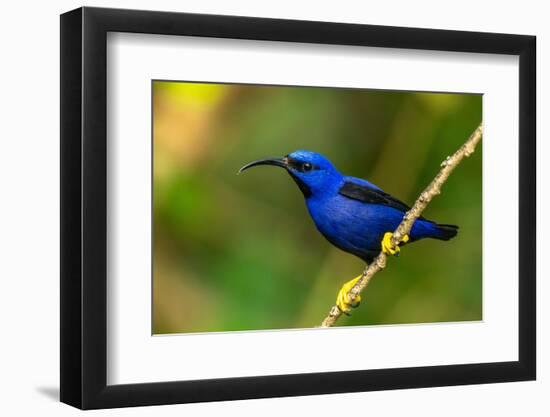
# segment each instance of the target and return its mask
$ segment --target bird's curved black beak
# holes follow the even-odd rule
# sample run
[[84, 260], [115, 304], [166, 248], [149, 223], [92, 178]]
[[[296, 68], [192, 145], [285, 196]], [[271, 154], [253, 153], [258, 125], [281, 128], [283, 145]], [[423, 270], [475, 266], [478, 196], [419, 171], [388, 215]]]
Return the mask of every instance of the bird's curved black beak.
[[288, 162], [286, 157], [282, 158], [270, 158], [253, 161], [243, 166], [238, 172], [238, 174], [239, 174], [244, 171], [255, 166], [264, 165], [271, 165], [281, 167], [287, 169], [288, 167]]

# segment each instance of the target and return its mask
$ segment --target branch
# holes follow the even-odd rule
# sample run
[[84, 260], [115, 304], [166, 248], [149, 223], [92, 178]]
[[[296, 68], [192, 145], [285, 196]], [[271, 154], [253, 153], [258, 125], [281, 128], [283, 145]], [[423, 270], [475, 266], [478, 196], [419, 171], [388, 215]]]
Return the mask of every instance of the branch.
[[[474, 151], [482, 136], [483, 130], [481, 123], [467, 140], [453, 155], [446, 158], [441, 164], [442, 168], [430, 184], [420, 195], [412, 207], [405, 215], [402, 221], [393, 234], [391, 242], [395, 248], [403, 237], [409, 233], [414, 223], [421, 215], [424, 210], [432, 199], [441, 192], [441, 188], [451, 173], [465, 157], [470, 156]], [[364, 270], [360, 278], [354, 286], [349, 291], [348, 296], [351, 303], [354, 303], [359, 295], [367, 286], [375, 274], [385, 268], [387, 257], [385, 253], [381, 252]], [[329, 327], [333, 326], [342, 314], [341, 310], [334, 304], [327, 316], [322, 322], [321, 327]]]

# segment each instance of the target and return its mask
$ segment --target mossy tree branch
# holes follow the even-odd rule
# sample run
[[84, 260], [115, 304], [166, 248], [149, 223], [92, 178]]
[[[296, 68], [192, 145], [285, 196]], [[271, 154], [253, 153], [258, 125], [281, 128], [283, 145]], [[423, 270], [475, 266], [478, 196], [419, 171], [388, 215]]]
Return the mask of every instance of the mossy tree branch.
[[[470, 156], [474, 151], [482, 136], [483, 132], [482, 123], [474, 131], [467, 140], [453, 155], [446, 158], [441, 164], [442, 168], [426, 189], [420, 195], [412, 207], [405, 215], [402, 221], [393, 234], [391, 242], [394, 248], [401, 241], [404, 236], [409, 234], [414, 223], [421, 215], [424, 210], [432, 199], [441, 192], [441, 188], [452, 172], [460, 163], [464, 158]], [[348, 291], [348, 296], [351, 303], [355, 302], [357, 298], [368, 285], [373, 276], [380, 271], [385, 268], [387, 257], [385, 253], [381, 252], [364, 270], [360, 278], [354, 286]], [[321, 327], [332, 327], [343, 313], [335, 304], [331, 309], [326, 317], [322, 322]]]

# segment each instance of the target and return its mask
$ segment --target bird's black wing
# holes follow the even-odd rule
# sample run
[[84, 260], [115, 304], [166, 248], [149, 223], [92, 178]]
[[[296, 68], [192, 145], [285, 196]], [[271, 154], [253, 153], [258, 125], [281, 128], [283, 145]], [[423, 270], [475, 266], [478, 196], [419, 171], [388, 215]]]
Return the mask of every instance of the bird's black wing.
[[366, 185], [356, 183], [346, 180], [339, 190], [339, 194], [352, 199], [371, 204], [378, 204], [394, 208], [401, 211], [406, 212], [411, 208], [406, 204], [387, 193], [379, 189], [373, 188]]

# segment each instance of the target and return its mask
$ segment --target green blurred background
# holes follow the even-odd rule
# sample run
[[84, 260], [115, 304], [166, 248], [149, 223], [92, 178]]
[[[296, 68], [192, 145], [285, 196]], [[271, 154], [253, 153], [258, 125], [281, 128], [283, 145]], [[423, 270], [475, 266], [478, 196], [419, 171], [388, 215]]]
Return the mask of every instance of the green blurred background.
[[[330, 309], [342, 284], [361, 273], [364, 262], [331, 246], [317, 231], [308, 215], [300, 190], [283, 170], [267, 167], [236, 176], [239, 167], [252, 160], [272, 156], [282, 156], [296, 149], [312, 150], [326, 155], [343, 173], [367, 179], [410, 205], [438, 171], [440, 162], [462, 144], [482, 120], [482, 99], [481, 95], [402, 92], [350, 89], [212, 84], [153, 81], [154, 198], [153, 301], [153, 334], [317, 327]], [[444, 187], [442, 194], [429, 205], [424, 216], [436, 221], [460, 225], [459, 236], [450, 242], [425, 240], [406, 247], [399, 258], [390, 258], [387, 269], [375, 277], [363, 295], [363, 304], [348, 317], [342, 317], [338, 325], [360, 325], [482, 320], [482, 154], [481, 147], [458, 167]]]

